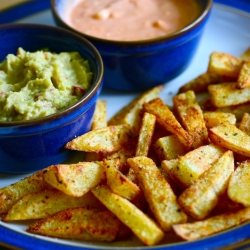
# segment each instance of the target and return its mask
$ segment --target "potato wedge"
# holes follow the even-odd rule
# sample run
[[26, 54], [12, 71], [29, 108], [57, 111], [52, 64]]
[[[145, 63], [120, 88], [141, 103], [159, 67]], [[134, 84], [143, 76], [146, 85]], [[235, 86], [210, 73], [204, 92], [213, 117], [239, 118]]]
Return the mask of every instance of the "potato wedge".
[[239, 129], [248, 135], [250, 135], [250, 114], [248, 113], [244, 113], [244, 114], [241, 121], [239, 125]]
[[215, 144], [225, 148], [233, 151], [241, 155], [244, 155], [250, 157], [250, 136], [245, 133], [239, 129], [234, 125], [228, 124], [223, 124], [216, 127], [210, 129], [209, 133], [209, 137], [211, 141]]
[[207, 72], [214, 73], [224, 76], [233, 77], [237, 79], [240, 72], [242, 66], [244, 62], [242, 59], [226, 53], [216, 52], [214, 52], [210, 54], [210, 57]]
[[120, 222], [110, 211], [90, 208], [81, 207], [79, 208], [72, 208], [58, 212], [45, 218], [35, 222], [30, 225], [27, 230], [28, 232], [48, 236], [60, 238], [75, 239], [89, 241], [105, 241], [109, 242], [115, 240], [117, 234], [119, 229]]
[[250, 47], [248, 47], [240, 56], [240, 58], [244, 61], [248, 61], [250, 58]]
[[116, 165], [117, 160], [104, 160], [104, 168], [106, 175], [107, 180], [107, 184], [113, 193], [117, 194], [129, 200], [131, 200], [135, 198], [141, 192], [139, 187], [136, 185], [131, 181], [116, 168], [117, 163]]
[[105, 179], [105, 176], [102, 162], [82, 162], [75, 164], [60, 164], [51, 166], [48, 170], [44, 171], [43, 176], [44, 180], [52, 186], [68, 195], [78, 197], [82, 196], [86, 193], [92, 188], [98, 185], [101, 181]]
[[171, 231], [173, 225], [178, 223], [182, 223], [187, 221], [187, 217], [177, 202], [177, 199], [173, 191], [153, 161], [149, 158], [141, 156], [128, 159], [128, 162], [130, 166], [134, 171], [139, 182], [139, 185], [142, 190], [152, 212], [158, 223], [163, 231], [167, 232]]
[[159, 138], [153, 146], [158, 158], [159, 158], [160, 161], [164, 160], [168, 160], [177, 158], [179, 156], [183, 155], [187, 152], [187, 148], [181, 143], [176, 135], [170, 135], [165, 137]]
[[11, 185], [4, 187], [0, 189], [0, 215], [7, 213], [8, 211], [14, 203], [24, 195], [25, 195], [31, 192], [37, 192], [42, 191], [48, 189], [52, 189], [52, 186], [43, 180], [43, 170], [41, 170]]
[[149, 101], [157, 97], [161, 91], [163, 87], [164, 86], [160, 85], [158, 86], [153, 88], [146, 91], [131, 102], [123, 108], [108, 121], [109, 126], [113, 125], [125, 124], [129, 124], [133, 130], [134, 134], [138, 135], [141, 125], [141, 117], [140, 112], [144, 103]]
[[66, 148], [73, 150], [83, 151], [88, 152], [101, 152], [112, 153], [117, 151], [122, 148], [124, 144], [125, 144], [132, 138], [131, 129], [129, 125], [123, 124], [124, 125], [111, 126], [104, 128], [94, 130], [75, 138], [71, 141], [66, 144], [65, 147]]
[[208, 90], [210, 94], [212, 104], [216, 107], [224, 107], [229, 106], [236, 105], [248, 102], [250, 101], [250, 88], [238, 89], [237, 87], [237, 83], [235, 82], [226, 82], [228, 83], [224, 83], [213, 85], [209, 85]]
[[236, 117], [235, 115], [231, 113], [219, 112], [203, 112], [203, 115], [206, 126], [209, 129], [213, 127], [215, 127], [222, 124], [227, 123], [235, 125], [236, 123]]
[[86, 207], [84, 206], [99, 208], [105, 208], [94, 195], [90, 192], [87, 193], [80, 197], [75, 197], [69, 196], [58, 190], [45, 190], [43, 191], [30, 193], [23, 196], [12, 206], [8, 212], [2, 219], [4, 221], [24, 220], [33, 219], [38, 219], [47, 217], [47, 216], [65, 209], [76, 207]]
[[177, 95], [173, 97], [174, 109], [176, 110], [177, 114], [181, 121], [181, 123], [185, 129], [189, 134], [192, 138], [193, 143], [192, 144], [192, 148], [197, 148], [208, 143], [208, 134], [203, 115], [202, 111], [196, 99], [195, 93], [192, 90], [185, 92]]
[[181, 125], [173, 114], [168, 107], [160, 98], [156, 98], [156, 99], [144, 104], [143, 107], [145, 111], [152, 114], [156, 116], [156, 119], [159, 123], [162, 126], [167, 130], [176, 135], [181, 142], [182, 143], [188, 148], [190, 148], [192, 144], [193, 143], [192, 138], [188, 133], [189, 132], [185, 131]]
[[92, 121], [92, 125], [91, 130], [100, 129], [98, 128], [103, 128], [107, 127], [107, 112], [106, 105], [107, 107], [107, 102], [103, 100], [97, 100], [96, 105], [96, 106]]
[[198, 221], [191, 223], [179, 224], [173, 226], [174, 232], [183, 239], [188, 241], [197, 239], [217, 233], [233, 227], [243, 223], [250, 220], [250, 208], [243, 208], [243, 209], [231, 211], [223, 214], [208, 218], [208, 219], [202, 221]]
[[206, 72], [198, 76], [182, 86], [179, 90], [179, 93], [183, 93], [190, 90], [194, 91], [195, 93], [199, 93], [207, 91], [207, 87], [211, 84], [215, 84], [223, 82], [224, 80], [223, 76], [217, 74], [217, 73]]
[[162, 240], [164, 236], [163, 232], [154, 221], [145, 214], [134, 205], [126, 199], [116, 194], [112, 193], [110, 189], [107, 186], [103, 185], [102, 186], [98, 186], [92, 189], [92, 193], [113, 213], [128, 227], [132, 230], [135, 235], [146, 245], [150, 246], [154, 245], [158, 243]]
[[242, 162], [238, 167], [237, 167], [235, 171], [232, 175], [230, 179], [227, 192], [230, 199], [235, 202], [244, 205], [245, 207], [249, 207], [250, 205], [250, 194], [249, 190], [250, 182], [250, 160]]
[[172, 178], [183, 187], [187, 187], [194, 183], [195, 180], [204, 172], [211, 167], [213, 163], [221, 157], [225, 150], [212, 144], [202, 146], [196, 149], [191, 151], [175, 160], [169, 160], [171, 161], [164, 160], [161, 165], [164, 171], [166, 171], [170, 176]]
[[245, 88], [250, 87], [250, 61], [245, 61], [240, 71], [237, 81], [236, 87], [240, 89], [241, 89]]
[[200, 220], [206, 218], [217, 204], [220, 196], [226, 191], [228, 184], [229, 179], [231, 175], [234, 170], [234, 159], [232, 151], [227, 151], [206, 171], [191, 185], [178, 197], [178, 201], [181, 206], [188, 215], [195, 219]]
[[151, 145], [152, 139], [154, 132], [155, 125], [156, 121], [156, 117], [153, 115], [146, 112], [145, 111], [142, 121], [142, 125], [140, 129], [137, 147], [136, 148], [136, 156], [147, 156]]

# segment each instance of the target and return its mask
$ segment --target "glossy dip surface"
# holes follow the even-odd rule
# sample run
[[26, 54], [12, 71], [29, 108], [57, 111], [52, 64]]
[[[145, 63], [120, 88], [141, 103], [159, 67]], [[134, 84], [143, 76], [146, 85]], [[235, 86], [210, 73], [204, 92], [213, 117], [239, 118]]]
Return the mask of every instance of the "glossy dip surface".
[[189, 24], [199, 16], [201, 9], [197, 2], [194, 0], [82, 0], [77, 2], [68, 12], [67, 21], [69, 25], [84, 33], [92, 36], [111, 40], [130, 41], [151, 39], [169, 34], [181, 29]]

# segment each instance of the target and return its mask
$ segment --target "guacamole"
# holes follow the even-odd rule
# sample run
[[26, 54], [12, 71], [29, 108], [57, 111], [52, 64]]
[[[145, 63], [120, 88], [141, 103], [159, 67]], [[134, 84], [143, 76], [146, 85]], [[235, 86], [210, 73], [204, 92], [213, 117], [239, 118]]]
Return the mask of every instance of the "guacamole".
[[89, 63], [81, 57], [78, 52], [63, 52], [58, 54], [52, 53], [46, 50], [42, 50], [30, 53], [19, 47], [17, 55], [9, 54], [4, 61], [0, 63], [0, 121], [17, 121], [28, 120], [37, 118], [47, 116], [63, 109], [77, 102], [83, 96], [87, 89], [91, 86], [93, 74], [90, 70]]

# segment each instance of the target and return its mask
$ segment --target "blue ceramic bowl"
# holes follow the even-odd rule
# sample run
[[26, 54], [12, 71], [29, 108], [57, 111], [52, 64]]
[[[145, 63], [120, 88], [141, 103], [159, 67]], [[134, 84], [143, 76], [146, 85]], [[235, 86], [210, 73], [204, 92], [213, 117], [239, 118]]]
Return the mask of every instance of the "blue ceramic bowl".
[[0, 35], [1, 39], [0, 48], [0, 62], [10, 53], [16, 54], [18, 47], [22, 47], [26, 50], [31, 52], [42, 48], [47, 48], [52, 51], [57, 53], [61, 52], [78, 51], [83, 57], [89, 61], [91, 70], [94, 74], [93, 84], [83, 97], [75, 104], [55, 114], [42, 118], [18, 122], [0, 122], [0, 172], [9, 173], [27, 173], [39, 170], [52, 164], [58, 164], [69, 158], [75, 152], [64, 149], [64, 145], [73, 138], [82, 134], [90, 130], [91, 123], [96, 101], [102, 89], [103, 69], [103, 65], [101, 57], [95, 47], [83, 37], [61, 28], [43, 25], [29, 24], [12, 24], [10, 25], [0, 25]]
[[202, 10], [200, 16], [192, 23], [183, 29], [171, 34], [154, 39], [138, 41], [118, 41], [102, 39], [87, 35], [78, 31], [69, 25], [66, 21], [66, 13], [76, 1], [68, 0], [51, 0], [51, 7], [55, 22], [59, 25], [82, 35], [92, 42], [96, 46], [102, 57], [105, 69], [104, 78], [104, 86], [110, 88], [119, 90], [132, 91], [144, 90], [162, 84], [166, 83], [174, 78], [184, 71], [190, 63], [195, 53], [201, 37], [203, 30], [208, 19], [212, 4], [212, 0], [197, 0], [201, 6]]

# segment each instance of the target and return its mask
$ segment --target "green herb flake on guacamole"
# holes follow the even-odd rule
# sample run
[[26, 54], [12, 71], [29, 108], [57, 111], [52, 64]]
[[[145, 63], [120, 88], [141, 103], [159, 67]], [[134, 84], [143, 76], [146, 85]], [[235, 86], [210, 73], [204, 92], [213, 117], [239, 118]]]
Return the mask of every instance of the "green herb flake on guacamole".
[[64, 52], [57, 54], [42, 50], [30, 53], [19, 47], [17, 55], [9, 54], [4, 61], [0, 63], [0, 121], [17, 121], [28, 120], [37, 118], [47, 116], [70, 106], [78, 101], [90, 87], [92, 82], [93, 74], [90, 70], [89, 63], [81, 57], [78, 52]]

